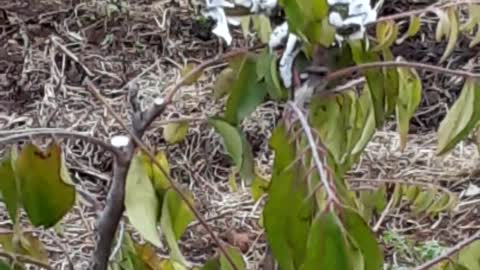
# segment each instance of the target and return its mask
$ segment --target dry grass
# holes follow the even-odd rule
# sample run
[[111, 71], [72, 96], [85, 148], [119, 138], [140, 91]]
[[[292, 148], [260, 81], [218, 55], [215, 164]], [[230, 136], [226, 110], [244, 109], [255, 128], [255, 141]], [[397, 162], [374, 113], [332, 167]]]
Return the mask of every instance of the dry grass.
[[[135, 82], [138, 87], [142, 106], [147, 108], [155, 97], [161, 97], [166, 86], [179, 79], [181, 66], [187, 61], [199, 62], [226, 50], [217, 40], [203, 41], [195, 37], [193, 30], [197, 29], [190, 18], [198, 7], [185, 2], [155, 1], [130, 1], [130, 15], [121, 14], [110, 20], [103, 18], [101, 9], [107, 5], [105, 1], [86, 1], [72, 10], [69, 5], [61, 1], [39, 1], [35, 6], [20, 8], [21, 3], [0, 0], [0, 7], [6, 6], [9, 22], [3, 21], [0, 14], [0, 60], [0, 130], [22, 130], [41, 127], [55, 127], [86, 132], [107, 142], [112, 136], [123, 133], [121, 129], [95, 98], [87, 92], [81, 82], [85, 75], [83, 66], [95, 75], [95, 81], [110, 104], [125, 119], [129, 119], [130, 106], [126, 100], [128, 92], [126, 81]], [[232, 235], [239, 235], [248, 240], [245, 252], [249, 262], [249, 269], [258, 269], [265, 245], [262, 231], [258, 224], [263, 201], [257, 206], [251, 199], [247, 188], [234, 193], [229, 190], [227, 179], [231, 163], [217, 136], [201, 119], [221, 112], [224, 104], [211, 98], [212, 85], [220, 66], [208, 70], [196, 85], [180, 89], [176, 101], [148, 131], [144, 140], [152, 147], [167, 151], [174, 179], [194, 193], [198, 208], [212, 227], [225, 241], [234, 242]], [[412, 135], [407, 148], [403, 153], [398, 150], [398, 139], [391, 125], [378, 132], [359, 163], [351, 172], [352, 178], [422, 180], [445, 186], [460, 194], [470, 182], [480, 186], [477, 173], [478, 155], [474, 145], [460, 144], [453, 153], [443, 159], [435, 157], [435, 141], [433, 131], [458, 90], [446, 91], [452, 84], [449, 78], [423, 73], [426, 92], [423, 103], [415, 122], [417, 135]], [[55, 269], [64, 269], [70, 260], [77, 269], [86, 269], [93, 246], [92, 232], [98, 212], [102, 207], [110, 180], [111, 161], [109, 156], [96, 146], [80, 141], [68, 140], [64, 144], [69, 166], [77, 187], [99, 204], [89, 205], [79, 202], [62, 222], [63, 233], [33, 229], [24, 218], [25, 228], [39, 235], [49, 251], [52, 265]], [[422, 239], [439, 239], [449, 245], [480, 226], [478, 198], [462, 198], [459, 208], [450, 216], [442, 215], [437, 219], [425, 218], [417, 221], [404, 212], [392, 209], [382, 224], [382, 230], [393, 230]], [[253, 146], [257, 164], [264, 173], [268, 174], [272, 161], [267, 141], [282, 109], [270, 101], [261, 107], [243, 123], [249, 139]], [[180, 246], [190, 261], [200, 264], [216, 252], [211, 240], [201, 227], [194, 223], [189, 228]], [[167, 146], [161, 137], [162, 125], [166, 120], [180, 117], [201, 118], [192, 123], [187, 139], [179, 145]], [[421, 46], [414, 40], [399, 46], [403, 50], [396, 52], [417, 59], [410, 47]], [[452, 59], [454, 67], [467, 65], [463, 52], [456, 51]], [[238, 33], [233, 46], [240, 47], [249, 46], [255, 41], [251, 36], [244, 40]], [[0, 229], [5, 233], [12, 228], [3, 211]], [[440, 56], [427, 54], [426, 63]], [[166, 247], [158, 251], [166, 255]], [[428, 36], [419, 39], [430, 40]]]

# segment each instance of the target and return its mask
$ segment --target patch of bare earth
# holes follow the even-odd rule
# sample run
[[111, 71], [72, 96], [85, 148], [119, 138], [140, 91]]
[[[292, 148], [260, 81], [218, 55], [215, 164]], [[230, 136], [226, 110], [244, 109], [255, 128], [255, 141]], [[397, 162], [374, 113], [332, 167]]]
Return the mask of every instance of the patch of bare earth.
[[[154, 98], [162, 96], [166, 87], [180, 78], [180, 70], [186, 61], [199, 63], [228, 49], [206, 31], [192, 19], [198, 11], [199, 6], [185, 1], [129, 1], [128, 13], [123, 12], [106, 18], [107, 1], [18, 1], [0, 0], [0, 130], [23, 130], [31, 128], [50, 127], [86, 132], [107, 142], [112, 136], [125, 133], [99, 102], [84, 88], [83, 79], [90, 75], [108, 102], [128, 123], [132, 109], [127, 101], [129, 83], [133, 83], [139, 92], [141, 106], [145, 108], [151, 105]], [[223, 103], [212, 99], [212, 87], [216, 74], [223, 68], [219, 65], [208, 69], [196, 85], [182, 88], [176, 98], [176, 102], [154, 123], [144, 138], [150, 147], [167, 151], [172, 168], [172, 176], [178, 183], [191, 190], [195, 195], [197, 207], [213, 229], [223, 240], [240, 247], [248, 259], [248, 269], [260, 269], [265, 243], [262, 229], [258, 224], [264, 200], [257, 204], [252, 201], [247, 188], [234, 193], [229, 190], [227, 179], [231, 162], [218, 137], [202, 120], [223, 110]], [[383, 179], [395, 179], [405, 181], [421, 180], [443, 186], [458, 194], [465, 190], [469, 183], [480, 185], [480, 181], [476, 172], [478, 157], [475, 146], [467, 143], [460, 144], [453, 153], [443, 159], [435, 157], [434, 131], [449, 105], [455, 100], [461, 85], [460, 79], [421, 72], [425, 89], [422, 104], [412, 126], [412, 134], [407, 148], [403, 153], [398, 150], [398, 139], [391, 122], [384, 130], [377, 133], [361, 160], [349, 175], [353, 183], [354, 179], [372, 179], [369, 185], [374, 185]], [[71, 263], [77, 269], [87, 269], [94, 243], [93, 234], [96, 219], [104, 204], [111, 177], [111, 157], [97, 146], [78, 140], [62, 140], [71, 173], [82, 198], [62, 221], [63, 232], [34, 229], [23, 216], [24, 228], [40, 236], [48, 251], [53, 269], [63, 269]], [[401, 209], [390, 209], [379, 226], [379, 231], [395, 230], [419, 240], [436, 238], [446, 245], [452, 244], [480, 227], [479, 197], [462, 197], [455, 212], [437, 217], [414, 218]], [[254, 149], [256, 161], [262, 171], [268, 175], [273, 155], [266, 144], [282, 108], [268, 101], [245, 121], [244, 125]], [[215, 245], [203, 228], [195, 222], [190, 225], [181, 242], [181, 249], [191, 262], [200, 265], [217, 251]], [[441, 55], [444, 44], [437, 44], [429, 34], [396, 45], [395, 52], [409, 60], [436, 63]], [[179, 117], [195, 118], [185, 141], [178, 145], [168, 146], [162, 138], [162, 126], [170, 119]], [[474, 68], [478, 59], [476, 50], [465, 50], [466, 42], [461, 41], [447, 65], [452, 68]], [[255, 41], [252, 36], [244, 37], [237, 32], [233, 47], [251, 46]], [[1, 211], [0, 232], [8, 232], [12, 228], [5, 211]], [[392, 6], [386, 7], [384, 13], [394, 12], [393, 6], [403, 8], [408, 5], [408, 0], [392, 1]], [[432, 33], [433, 20], [427, 18], [423, 27]], [[49, 139], [35, 139], [38, 144], [45, 144]], [[167, 254], [167, 247], [158, 249], [159, 254]], [[126, 216], [123, 223], [128, 224]]]

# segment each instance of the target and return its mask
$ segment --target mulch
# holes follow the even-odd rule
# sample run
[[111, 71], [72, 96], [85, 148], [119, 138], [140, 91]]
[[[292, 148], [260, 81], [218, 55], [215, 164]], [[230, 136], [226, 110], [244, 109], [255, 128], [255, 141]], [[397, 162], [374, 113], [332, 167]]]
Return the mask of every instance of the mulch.
[[[200, 20], [196, 20], [201, 5], [193, 1], [128, 1], [128, 11], [110, 17], [106, 16], [107, 1], [18, 1], [0, 0], [0, 130], [22, 130], [52, 127], [85, 132], [108, 142], [113, 136], [125, 133], [103, 107], [85, 88], [81, 80], [91, 74], [106, 100], [127, 123], [132, 109], [127, 101], [129, 82], [139, 89], [139, 100], [143, 108], [150, 106], [155, 98], [162, 96], [167, 86], [179, 80], [182, 67], [188, 62], [199, 63], [229, 49], [208, 32]], [[232, 193], [228, 184], [231, 162], [221, 143], [220, 138], [203, 120], [222, 111], [223, 103], [212, 98], [213, 84], [222, 64], [208, 69], [195, 85], [183, 87], [178, 93], [175, 103], [153, 124], [143, 139], [153, 149], [166, 151], [172, 168], [172, 176], [181, 185], [193, 192], [198, 208], [214, 231], [225, 241], [241, 246], [248, 261], [248, 269], [259, 269], [265, 246], [263, 231], [258, 224], [264, 199], [254, 204], [246, 187]], [[462, 79], [420, 71], [424, 89], [421, 106], [412, 122], [412, 129], [407, 149], [400, 151], [394, 121], [390, 121], [375, 137], [350, 175], [374, 184], [382, 179], [421, 180], [448, 188], [459, 195], [471, 184], [480, 185], [477, 173], [478, 157], [476, 146], [468, 142], [462, 143], [443, 160], [435, 156], [435, 132], [447, 109], [459, 95]], [[90, 205], [80, 202], [62, 221], [63, 233], [32, 228], [23, 215], [24, 228], [40, 236], [50, 255], [50, 262], [55, 269], [63, 269], [72, 263], [76, 269], [87, 269], [94, 243], [93, 230], [99, 210], [103, 207], [111, 176], [111, 157], [98, 147], [78, 140], [63, 140], [69, 167], [77, 188], [99, 205]], [[393, 230], [414, 238], [418, 241], [436, 239], [449, 246], [479, 227], [478, 198], [460, 197], [459, 207], [451, 214], [417, 220], [401, 209], [391, 209], [380, 225], [380, 231]], [[256, 163], [262, 173], [268, 175], [273, 158], [267, 141], [282, 109], [274, 102], [266, 102], [242, 123], [253, 146]], [[422, 21], [422, 34], [394, 46], [393, 53], [411, 61], [438, 64], [446, 42], [436, 42], [433, 36], [435, 19], [426, 16]], [[188, 260], [199, 265], [216, 252], [211, 239], [200, 225], [192, 223], [181, 241], [181, 248]], [[161, 136], [163, 127], [172, 118], [194, 118], [185, 141], [177, 145], [167, 145]], [[478, 48], [468, 49], [468, 39], [462, 37], [445, 67], [474, 69], [478, 63]], [[425, 1], [396, 0], [388, 2], [382, 11], [385, 15], [427, 5]], [[257, 42], [253, 35], [243, 36], [237, 28], [232, 47], [251, 46]], [[11, 231], [11, 223], [2, 210], [0, 225], [2, 232]], [[133, 232], [125, 217], [123, 223], [128, 231]], [[164, 247], [157, 250], [164, 257], [168, 249]], [[35, 139], [36, 144], [45, 144], [47, 140]], [[387, 251], [389, 259], [396, 251]]]

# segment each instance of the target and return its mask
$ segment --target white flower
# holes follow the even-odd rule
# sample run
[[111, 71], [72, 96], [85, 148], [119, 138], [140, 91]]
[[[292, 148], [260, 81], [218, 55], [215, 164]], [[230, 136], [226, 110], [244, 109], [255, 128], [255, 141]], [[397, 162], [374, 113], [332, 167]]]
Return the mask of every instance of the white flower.
[[285, 22], [275, 28], [270, 35], [269, 44], [268, 44], [270, 51], [282, 45], [287, 38], [289, 33], [288, 29], [288, 24], [289, 23]]
[[343, 41], [344, 37], [352, 40], [359, 39], [363, 38], [365, 34], [366, 26], [368, 24], [375, 21], [377, 17], [377, 9], [380, 5], [380, 3], [374, 8], [370, 6], [370, 0], [328, 0], [329, 5], [332, 7], [336, 5], [348, 5], [348, 16], [344, 18], [341, 14], [334, 10], [330, 12], [329, 17], [329, 23], [333, 26], [337, 28], [347, 27], [353, 25], [358, 27], [358, 30], [350, 34], [346, 37], [338, 34], [336, 34], [336, 39], [339, 41]]
[[290, 88], [292, 85], [293, 76], [292, 72], [293, 66], [294, 61], [300, 50], [296, 48], [296, 45], [299, 40], [297, 36], [293, 34], [289, 34], [286, 47], [284, 52], [280, 60], [279, 67], [279, 72], [283, 83], [286, 88]]
[[232, 37], [229, 30], [228, 23], [225, 12], [223, 8], [219, 6], [220, 7], [210, 7], [204, 14], [204, 16], [212, 18], [217, 23], [212, 31], [215, 35], [216, 35], [224, 39], [228, 46], [229, 45], [230, 45], [232, 41]]
[[268, 15], [277, 5], [277, 0], [234, 0], [234, 3], [224, 0], [206, 0], [206, 9], [204, 13], [204, 16], [212, 18], [216, 23], [216, 24], [212, 32], [216, 35], [224, 39], [228, 46], [232, 41], [232, 37], [229, 30], [229, 24], [236, 26], [240, 25], [239, 21], [231, 17], [227, 17], [224, 8], [233, 8], [236, 6], [242, 6], [248, 8], [252, 14], [259, 14], [264, 13]]

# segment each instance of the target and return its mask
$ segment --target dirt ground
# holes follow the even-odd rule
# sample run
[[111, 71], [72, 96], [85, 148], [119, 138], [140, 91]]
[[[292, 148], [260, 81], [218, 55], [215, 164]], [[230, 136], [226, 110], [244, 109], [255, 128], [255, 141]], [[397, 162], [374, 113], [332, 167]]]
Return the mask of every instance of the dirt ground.
[[[194, 19], [198, 14], [201, 3], [182, 1], [128, 0], [128, 11], [106, 16], [110, 9], [107, 1], [56, 1], [52, 0], [20, 1], [0, 0], [0, 130], [15, 130], [44, 127], [52, 127], [87, 132], [106, 141], [123, 131], [81, 82], [89, 72], [110, 105], [128, 121], [131, 108], [127, 101], [127, 83], [134, 82], [139, 87], [142, 107], [148, 107], [156, 97], [162, 96], [164, 88], [180, 78], [180, 71], [186, 61], [198, 63], [229, 49], [210, 33], [205, 25]], [[425, 87], [422, 105], [412, 123], [412, 133], [407, 149], [400, 153], [394, 121], [377, 133], [359, 164], [351, 172], [351, 179], [384, 179], [419, 180], [446, 186], [461, 197], [458, 208], [452, 213], [435, 218], [414, 218], [401, 209], [391, 209], [379, 227], [379, 232], [394, 231], [420, 242], [435, 239], [450, 246], [480, 227], [479, 196], [473, 197], [460, 196], [471, 184], [480, 185], [477, 148], [469, 142], [461, 143], [453, 153], [442, 159], [435, 157], [435, 132], [448, 107], [456, 98], [461, 87], [462, 79], [420, 72]], [[194, 192], [198, 208], [214, 230], [225, 241], [238, 245], [239, 238], [250, 269], [259, 269], [265, 246], [263, 233], [258, 223], [263, 202], [258, 205], [252, 201], [247, 187], [231, 193], [227, 180], [230, 163], [227, 153], [222, 149], [219, 137], [202, 121], [195, 122], [190, 129], [187, 139], [179, 145], [167, 147], [160, 135], [166, 120], [177, 117], [202, 118], [216, 114], [223, 109], [222, 103], [212, 99], [212, 84], [222, 65], [208, 69], [196, 85], [181, 88], [176, 101], [144, 136], [148, 145], [167, 151], [174, 179]], [[64, 269], [70, 262], [78, 269], [87, 269], [93, 245], [93, 230], [98, 213], [102, 209], [111, 175], [111, 158], [96, 146], [80, 141], [66, 141], [67, 160], [78, 189], [96, 204], [79, 203], [63, 221], [63, 232], [36, 230], [25, 221], [25, 228], [39, 235], [46, 246], [54, 269]], [[268, 102], [261, 107], [244, 123], [258, 166], [267, 175], [272, 162], [267, 142], [281, 109], [276, 103]], [[437, 64], [446, 45], [432, 39], [434, 19], [425, 17], [421, 28], [426, 33], [395, 46], [394, 53], [409, 60]], [[202, 228], [196, 222], [189, 227], [181, 244], [182, 251], [192, 263], [200, 265], [215, 252], [215, 246]], [[466, 49], [469, 41], [463, 37], [446, 66], [453, 68], [475, 69], [478, 64], [478, 48]], [[425, 6], [428, 2], [396, 0], [388, 2], [382, 11], [383, 15]], [[256, 41], [253, 35], [244, 36], [237, 30], [232, 47], [252, 46]], [[11, 231], [11, 224], [3, 210], [0, 221], [0, 231]], [[396, 250], [387, 249], [388, 260], [394, 261]], [[159, 254], [167, 254], [167, 249], [158, 249]]]

